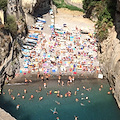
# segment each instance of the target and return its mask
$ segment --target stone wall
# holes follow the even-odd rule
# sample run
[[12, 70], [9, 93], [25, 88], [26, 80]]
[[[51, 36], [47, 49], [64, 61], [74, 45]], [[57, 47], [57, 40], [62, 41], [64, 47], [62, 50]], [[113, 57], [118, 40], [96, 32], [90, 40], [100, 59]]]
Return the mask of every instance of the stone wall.
[[117, 9], [116, 16], [115, 27], [113, 27], [113, 28], [109, 30], [109, 34], [108, 38], [101, 43], [100, 43], [99, 47], [100, 45], [100, 52], [98, 52], [98, 54], [101, 65], [102, 70], [104, 75], [108, 80], [110, 84], [110, 85], [113, 89], [112, 91], [117, 102], [119, 107], [120, 107], [120, 0], [118, 0], [117, 3]]

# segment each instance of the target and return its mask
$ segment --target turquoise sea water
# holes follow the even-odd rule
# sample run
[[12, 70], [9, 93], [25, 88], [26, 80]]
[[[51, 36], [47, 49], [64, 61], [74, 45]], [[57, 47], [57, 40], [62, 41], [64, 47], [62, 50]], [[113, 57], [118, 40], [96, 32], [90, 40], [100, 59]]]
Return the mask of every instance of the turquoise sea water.
[[[57, 81], [48, 81], [47, 85], [47, 89], [43, 88], [43, 82], [40, 82], [30, 83], [26, 85], [5, 85], [3, 90], [6, 94], [0, 96], [0, 107], [4, 109], [8, 112], [18, 120], [56, 120], [57, 115], [61, 120], [74, 120], [74, 115], [78, 117], [79, 115], [78, 120], [119, 120], [120, 118], [120, 111], [111, 93], [109, 96], [107, 93], [109, 90], [109, 86], [106, 80], [76, 80], [74, 84], [73, 83], [69, 86], [66, 85], [66, 80], [64, 86], [59, 86], [57, 85]], [[52, 93], [53, 94], [46, 96], [46, 92], [50, 90], [54, 91], [56, 90], [60, 90], [60, 94], [66, 94], [68, 90], [72, 92], [72, 96], [67, 98], [63, 97], [63, 98], [56, 97], [56, 94]], [[8, 90], [9, 88], [13, 90], [12, 95], [13, 95], [17, 98], [14, 100], [12, 100], [10, 95], [8, 94]], [[35, 92], [39, 85], [42, 87], [42, 91], [38, 93]], [[58, 114], [53, 114], [50, 110], [50, 109], [54, 109], [56, 107]], [[25, 99], [20, 98], [22, 97], [17, 97], [17, 96], [18, 91], [21, 95], [25, 95]], [[78, 88], [76, 87], [80, 87], [80, 91], [78, 91], [76, 96], [74, 95], [74, 91]], [[87, 88], [92, 88], [90, 92], [84, 89], [83, 88], [84, 85]], [[20, 104], [20, 108], [16, 111], [16, 104]], [[32, 100], [29, 100], [31, 93], [32, 95], [33, 93], [34, 97]], [[42, 101], [37, 100], [40, 96], [44, 97]], [[102, 83], [103, 87], [101, 91], [99, 91], [99, 88]], [[28, 93], [24, 94], [23, 90], [26, 88]], [[89, 98], [88, 100], [84, 99], [85, 100], [81, 100], [81, 98], [85, 98], [86, 96]], [[56, 101], [60, 102], [60, 106], [54, 102]], [[79, 102], [74, 101], [78, 97], [79, 101]], [[85, 104], [83, 105], [85, 106], [81, 106], [81, 103]], [[82, 96], [81, 93], [85, 93]], [[90, 100], [90, 103], [87, 101]]]

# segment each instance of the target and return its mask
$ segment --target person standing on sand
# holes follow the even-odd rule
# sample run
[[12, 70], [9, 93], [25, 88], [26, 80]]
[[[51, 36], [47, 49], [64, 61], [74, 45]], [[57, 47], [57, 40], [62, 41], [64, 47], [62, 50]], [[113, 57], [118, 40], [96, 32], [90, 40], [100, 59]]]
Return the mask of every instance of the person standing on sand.
[[39, 79], [40, 75], [39, 71], [37, 74], [37, 79]]
[[41, 75], [41, 80], [44, 81], [44, 77], [42, 76]]
[[60, 79], [58, 79], [58, 87], [60, 84]]
[[46, 82], [45, 84], [44, 82], [44, 88], [48, 87], [47, 86]]

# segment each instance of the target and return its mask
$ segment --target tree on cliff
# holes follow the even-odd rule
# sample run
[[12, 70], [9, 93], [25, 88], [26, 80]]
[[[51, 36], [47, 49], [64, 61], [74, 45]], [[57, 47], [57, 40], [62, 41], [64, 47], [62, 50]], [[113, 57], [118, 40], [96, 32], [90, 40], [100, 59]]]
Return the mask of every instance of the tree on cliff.
[[96, 36], [99, 40], [99, 42], [101, 42], [105, 39], [107, 38], [108, 34], [108, 29], [112, 27], [113, 27], [114, 19], [114, 17], [116, 9], [116, 0], [83, 0], [83, 8], [84, 8], [86, 12], [86, 15], [89, 19], [92, 15], [95, 16], [97, 18], [96, 27]]
[[5, 12], [7, 8], [7, 0], [0, 0], [0, 9], [3, 9]]
[[7, 19], [5, 25], [5, 29], [11, 33], [13, 35], [11, 36], [16, 36], [17, 34], [17, 26], [14, 16], [7, 16]]

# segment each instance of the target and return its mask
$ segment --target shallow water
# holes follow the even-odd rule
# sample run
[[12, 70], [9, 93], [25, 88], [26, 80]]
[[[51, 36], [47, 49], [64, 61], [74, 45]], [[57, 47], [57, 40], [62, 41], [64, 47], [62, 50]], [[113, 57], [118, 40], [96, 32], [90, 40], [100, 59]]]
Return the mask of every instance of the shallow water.
[[[30, 83], [26, 85], [5, 85], [3, 90], [6, 94], [0, 96], [0, 107], [5, 109], [7, 111], [18, 120], [56, 120], [57, 115], [61, 120], [74, 120], [74, 115], [79, 116], [79, 120], [119, 120], [120, 116], [120, 112], [114, 99], [112, 95], [108, 95], [107, 93], [109, 90], [109, 86], [106, 80], [76, 80], [74, 84], [73, 83], [69, 86], [66, 85], [66, 80], [64, 86], [59, 86], [57, 85], [57, 81], [53, 80], [50, 81], [48, 81], [47, 85], [47, 89], [43, 88], [43, 82], [40, 82]], [[56, 90], [60, 90], [60, 94], [66, 94], [68, 90], [72, 92], [72, 96], [67, 98], [63, 97], [63, 98], [56, 97], [56, 94], [52, 93], [52, 95], [46, 95], [46, 92], [50, 90], [54, 91]], [[13, 95], [17, 98], [14, 100], [12, 100], [10, 95], [8, 94], [8, 90], [9, 88], [13, 90], [12, 95]], [[53, 114], [50, 110], [50, 109], [54, 109], [56, 107], [58, 114]], [[39, 85], [42, 87], [42, 91], [38, 93], [35, 92], [36, 89], [38, 89]], [[18, 91], [21, 95], [25, 95], [25, 99], [20, 98], [22, 97], [17, 97], [17, 96]], [[76, 87], [80, 87], [80, 91], [78, 91], [76, 96], [74, 95], [74, 91], [78, 88]], [[84, 90], [83, 87], [84, 85], [87, 89], [91, 87], [93, 89], [90, 91]], [[32, 100], [29, 100], [31, 93], [32, 95], [33, 93], [34, 97]], [[20, 103], [20, 107], [17, 111], [16, 109], [16, 105]], [[37, 100], [40, 96], [44, 97], [42, 101]], [[84, 99], [85, 100], [81, 100], [81, 98], [85, 98], [87, 95], [89, 98], [88, 100]], [[27, 89], [27, 93], [26, 94], [22, 93], [25, 88]], [[99, 88], [102, 83], [103, 87], [101, 91], [99, 91]], [[80, 101], [78, 102], [74, 101], [77, 97]], [[60, 106], [54, 102], [56, 101], [60, 102]], [[81, 106], [80, 102], [84, 104], [84, 106]], [[82, 96], [81, 93], [85, 93]], [[90, 103], [87, 101], [90, 100]]]

